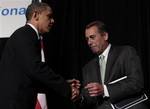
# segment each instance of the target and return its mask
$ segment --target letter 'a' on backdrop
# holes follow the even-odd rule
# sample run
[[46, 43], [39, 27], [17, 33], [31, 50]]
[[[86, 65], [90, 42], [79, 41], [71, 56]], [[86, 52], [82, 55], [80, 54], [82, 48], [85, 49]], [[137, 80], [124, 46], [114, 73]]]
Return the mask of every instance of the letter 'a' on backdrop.
[[25, 14], [27, 6], [33, 1], [31, 0], [0, 0], [0, 38], [5, 38], [10, 37], [11, 34], [18, 28], [24, 25], [25, 25], [26, 20], [25, 18]]

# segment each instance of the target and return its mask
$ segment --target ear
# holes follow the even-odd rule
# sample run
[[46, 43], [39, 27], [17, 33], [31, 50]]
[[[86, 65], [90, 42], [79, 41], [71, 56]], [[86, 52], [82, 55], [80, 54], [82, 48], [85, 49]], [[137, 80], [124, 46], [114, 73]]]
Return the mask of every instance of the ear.
[[106, 32], [105, 31], [104, 36], [105, 40], [108, 40], [108, 33]]
[[33, 17], [37, 22], [39, 18], [39, 14], [36, 12], [33, 13]]

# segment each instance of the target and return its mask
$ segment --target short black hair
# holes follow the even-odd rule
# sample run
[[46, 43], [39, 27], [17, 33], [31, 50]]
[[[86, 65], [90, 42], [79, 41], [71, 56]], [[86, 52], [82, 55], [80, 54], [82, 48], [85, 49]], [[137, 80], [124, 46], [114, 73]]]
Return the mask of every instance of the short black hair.
[[41, 13], [43, 11], [47, 9], [47, 7], [51, 7], [46, 3], [40, 2], [35, 2], [31, 3], [27, 8], [26, 13], [26, 19], [27, 21], [30, 20], [33, 14], [33, 13], [38, 12], [36, 13]]

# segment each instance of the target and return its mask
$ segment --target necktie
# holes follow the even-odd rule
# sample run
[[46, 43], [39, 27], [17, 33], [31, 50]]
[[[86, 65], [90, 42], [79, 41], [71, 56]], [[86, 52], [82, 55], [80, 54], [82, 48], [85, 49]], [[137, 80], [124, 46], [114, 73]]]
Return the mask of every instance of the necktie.
[[[37, 98], [37, 102], [35, 108], [36, 109], [48, 109], [47, 104], [46, 98], [46, 94], [44, 93], [38, 93]], [[41, 51], [41, 61], [44, 62], [45, 62], [44, 51], [43, 37], [40, 37], [40, 41]]]
[[99, 63], [100, 65], [101, 78], [103, 84], [104, 84], [105, 72], [106, 64], [105, 60], [105, 56], [104, 55], [100, 55]]
[[41, 52], [41, 61], [44, 62], [45, 62], [44, 50], [43, 37], [41, 35], [40, 40]]

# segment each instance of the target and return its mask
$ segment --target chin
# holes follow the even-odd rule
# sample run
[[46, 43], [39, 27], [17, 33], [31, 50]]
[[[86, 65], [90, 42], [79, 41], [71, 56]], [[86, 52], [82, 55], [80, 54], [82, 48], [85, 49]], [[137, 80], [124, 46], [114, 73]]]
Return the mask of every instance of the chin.
[[102, 53], [100, 51], [96, 50], [92, 50], [93, 54], [100, 55]]
[[95, 48], [91, 48], [91, 49], [93, 53], [97, 53], [98, 51], [99, 50]]
[[49, 32], [51, 30], [45, 30], [45, 33]]
[[98, 51], [92, 50], [93, 53], [96, 54], [98, 53]]

